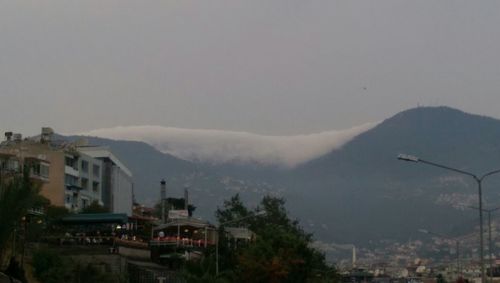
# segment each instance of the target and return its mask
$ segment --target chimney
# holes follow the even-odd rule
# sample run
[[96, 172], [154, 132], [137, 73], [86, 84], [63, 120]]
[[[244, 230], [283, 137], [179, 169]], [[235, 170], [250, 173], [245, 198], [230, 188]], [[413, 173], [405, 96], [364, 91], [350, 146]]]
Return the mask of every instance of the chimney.
[[162, 179], [160, 183], [161, 185], [161, 207], [161, 219], [162, 223], [166, 223], [166, 183], [164, 179]]
[[185, 186], [184, 189], [184, 209], [187, 210], [188, 210], [189, 200], [189, 195], [188, 191], [189, 187], [187, 186]]
[[12, 140], [13, 132], [5, 132], [5, 139], [6, 141], [10, 141]]
[[163, 178], [160, 183], [161, 185], [161, 193], [160, 197], [162, 200], [166, 198], [166, 182]]

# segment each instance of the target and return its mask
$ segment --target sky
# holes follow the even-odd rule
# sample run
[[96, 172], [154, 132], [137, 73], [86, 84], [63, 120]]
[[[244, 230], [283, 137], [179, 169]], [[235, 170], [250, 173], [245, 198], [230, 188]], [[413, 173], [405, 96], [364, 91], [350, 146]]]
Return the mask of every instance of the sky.
[[247, 132], [263, 135], [303, 135], [350, 128], [370, 122], [380, 121], [406, 109], [421, 106], [447, 105], [469, 112], [499, 118], [500, 92], [500, 16], [500, 1], [419, 0], [313, 1], [294, 0], [160, 1], [103, 0], [19, 1], [0, 0], [0, 130], [11, 130], [29, 135], [38, 133], [41, 126], [50, 126], [60, 133], [87, 132], [96, 129], [124, 126], [152, 125], [189, 129], [210, 129]]

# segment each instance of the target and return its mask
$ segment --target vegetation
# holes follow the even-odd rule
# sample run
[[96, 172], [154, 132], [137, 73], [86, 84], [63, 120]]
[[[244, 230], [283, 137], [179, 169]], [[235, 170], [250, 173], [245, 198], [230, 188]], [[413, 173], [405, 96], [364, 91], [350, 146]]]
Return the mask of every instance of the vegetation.
[[98, 282], [103, 283], [120, 282], [120, 278], [115, 278], [112, 274], [103, 272], [93, 265], [89, 264], [84, 264], [74, 261], [69, 258], [64, 258], [57, 253], [47, 249], [45, 250], [40, 250], [34, 253], [33, 258], [33, 264], [35, 275], [40, 282], [49, 283], [64, 283], [69, 282], [92, 283]]
[[62, 218], [70, 214], [70, 212], [67, 208], [63, 206], [58, 206], [50, 205], [46, 207], [45, 212], [46, 232], [49, 234], [60, 234], [64, 232], [63, 226], [59, 225]]
[[[220, 224], [219, 266], [220, 270], [219, 277], [214, 276], [215, 267], [213, 251], [209, 251], [204, 260], [197, 263], [188, 264], [185, 269], [187, 282], [322, 282], [337, 282], [336, 269], [326, 264], [323, 254], [310, 247], [312, 240], [312, 235], [305, 232], [299, 225], [297, 220], [290, 219], [284, 206], [284, 199], [267, 196], [263, 198], [260, 205], [254, 210], [248, 209], [237, 195], [224, 202], [223, 207], [216, 210], [216, 216]], [[225, 225], [232, 226], [247, 227], [256, 234], [256, 240], [248, 245], [230, 246], [223, 230]], [[266, 211], [266, 215], [255, 215], [260, 210]]]
[[13, 278], [15, 278], [21, 281], [22, 282], [27, 282], [27, 281], [24, 270], [18, 261], [13, 257], [10, 258], [9, 264], [6, 270], [5, 269], [5, 274]]
[[71, 282], [71, 276], [72, 278], [69, 262], [62, 259], [56, 252], [48, 250], [40, 250], [42, 251], [35, 252], [33, 256], [33, 266], [35, 275], [41, 282], [52, 283], [67, 282]]
[[47, 200], [39, 195], [39, 184], [33, 183], [29, 176], [29, 172], [28, 168], [26, 168], [21, 176], [10, 176], [7, 180], [4, 175], [3, 178], [0, 182], [0, 267], [3, 267], [6, 260], [7, 252], [16, 240], [17, 235], [15, 233], [20, 225], [21, 221], [30, 208], [43, 206], [47, 204]]

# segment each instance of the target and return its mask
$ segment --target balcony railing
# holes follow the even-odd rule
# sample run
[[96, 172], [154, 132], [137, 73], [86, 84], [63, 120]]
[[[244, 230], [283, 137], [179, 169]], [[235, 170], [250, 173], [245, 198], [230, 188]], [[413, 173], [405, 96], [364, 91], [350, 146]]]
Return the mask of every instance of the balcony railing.
[[29, 209], [28, 209], [27, 213], [30, 215], [44, 215], [45, 213], [44, 214], [44, 209], [42, 208], [31, 208]]

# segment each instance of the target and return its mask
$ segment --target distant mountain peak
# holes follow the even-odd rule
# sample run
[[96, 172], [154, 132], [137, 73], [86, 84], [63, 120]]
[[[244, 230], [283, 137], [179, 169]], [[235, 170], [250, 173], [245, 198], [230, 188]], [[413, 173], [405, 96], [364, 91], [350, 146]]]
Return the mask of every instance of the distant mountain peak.
[[419, 106], [421, 107], [412, 108], [402, 111], [387, 119], [386, 121], [397, 120], [403, 120], [419, 118], [426, 117], [431, 121], [433, 121], [429, 119], [436, 119], [436, 122], [439, 122], [439, 119], [443, 119], [447, 121], [459, 118], [459, 119], [470, 118], [476, 118], [496, 120], [490, 117], [480, 115], [468, 113], [459, 109], [454, 108], [447, 106]]

